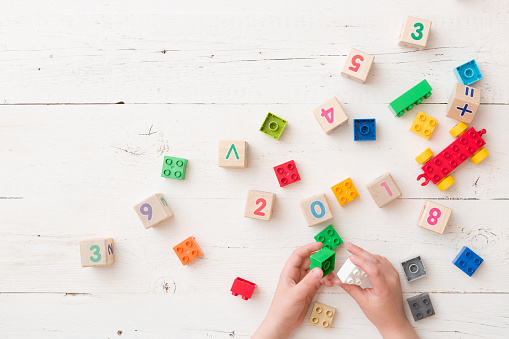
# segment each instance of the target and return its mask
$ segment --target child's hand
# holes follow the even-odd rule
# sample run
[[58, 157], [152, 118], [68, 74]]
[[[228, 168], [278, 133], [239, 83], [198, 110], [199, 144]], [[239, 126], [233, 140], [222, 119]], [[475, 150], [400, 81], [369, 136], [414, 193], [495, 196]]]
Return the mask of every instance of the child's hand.
[[322, 242], [315, 242], [299, 248], [292, 253], [281, 273], [277, 288], [267, 316], [252, 338], [270, 339], [275, 338], [285, 338], [302, 323], [312, 300], [318, 290], [323, 284], [332, 287], [334, 275], [331, 273], [322, 279], [323, 271], [319, 268], [315, 268], [311, 271], [309, 270], [310, 262], [310, 255], [314, 252], [322, 248]]
[[404, 310], [401, 286], [400, 282], [399, 275], [390, 262], [384, 257], [378, 255], [374, 255], [350, 243], [346, 243], [347, 250], [353, 254], [350, 258], [352, 263], [364, 270], [372, 282], [373, 288], [363, 289], [359, 286], [346, 284], [342, 283], [337, 277], [333, 282], [343, 288], [358, 304], [369, 320], [376, 326], [380, 333], [385, 338], [403, 338], [407, 339], [418, 338], [413, 328], [405, 315]]

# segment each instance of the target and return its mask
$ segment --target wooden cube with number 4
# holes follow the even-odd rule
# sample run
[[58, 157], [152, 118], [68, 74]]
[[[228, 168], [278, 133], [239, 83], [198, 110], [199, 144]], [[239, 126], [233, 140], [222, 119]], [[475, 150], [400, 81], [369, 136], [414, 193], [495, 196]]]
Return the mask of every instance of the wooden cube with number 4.
[[82, 241], [80, 242], [81, 262], [82, 267], [99, 266], [104, 266], [109, 265], [114, 263], [113, 240], [112, 238], [108, 238], [104, 239], [94, 239]]
[[425, 201], [424, 205], [421, 211], [417, 224], [422, 227], [438, 233], [443, 234], [447, 225], [447, 224], [452, 212], [452, 209], [429, 201]]
[[273, 193], [259, 191], [253, 190], [248, 191], [244, 217], [251, 218], [269, 221], [271, 219], [272, 215], [273, 208], [276, 195]]
[[167, 202], [162, 194], [158, 193], [158, 194], [153, 195], [141, 202], [134, 206], [134, 209], [144, 226], [147, 229], [158, 224], [163, 221], [173, 216], [173, 213]]
[[317, 120], [324, 131], [328, 134], [341, 125], [348, 121], [348, 117], [342, 108], [339, 102], [335, 96], [324, 103], [315, 108], [313, 112]]
[[423, 50], [426, 46], [430, 31], [432, 22], [427, 20], [417, 18], [408, 16], [405, 20], [400, 34], [399, 41], [399, 46], [412, 48], [418, 50]]
[[367, 188], [373, 199], [380, 209], [386, 205], [402, 195], [402, 194], [390, 173], [385, 173], [376, 179], [366, 185]]
[[348, 78], [361, 83], [365, 83], [367, 79], [369, 72], [374, 61], [374, 56], [364, 52], [351, 48], [342, 71], [341, 75]]

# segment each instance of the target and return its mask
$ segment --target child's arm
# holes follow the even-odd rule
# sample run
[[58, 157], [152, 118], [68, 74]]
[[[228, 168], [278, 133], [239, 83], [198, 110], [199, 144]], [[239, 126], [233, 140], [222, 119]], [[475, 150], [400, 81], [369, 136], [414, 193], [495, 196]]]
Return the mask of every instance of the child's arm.
[[312, 300], [318, 290], [323, 284], [332, 287], [334, 275], [331, 273], [322, 279], [323, 271], [319, 268], [315, 268], [311, 271], [309, 270], [310, 262], [310, 255], [322, 247], [322, 242], [315, 242], [302, 247], [295, 250], [288, 260], [281, 273], [280, 277], [272, 303], [265, 319], [252, 338], [255, 339], [280, 339], [287, 338], [292, 331], [298, 327], [303, 321]]
[[374, 255], [350, 243], [346, 243], [347, 250], [353, 254], [350, 258], [352, 263], [364, 270], [372, 282], [373, 288], [363, 289], [355, 285], [343, 284], [337, 277], [333, 282], [345, 290], [358, 304], [369, 320], [376, 326], [383, 338], [389, 338], [393, 339], [398, 338], [411, 339], [418, 338], [417, 334], [406, 317], [404, 311], [402, 293], [399, 275], [390, 262], [384, 257], [378, 255]]

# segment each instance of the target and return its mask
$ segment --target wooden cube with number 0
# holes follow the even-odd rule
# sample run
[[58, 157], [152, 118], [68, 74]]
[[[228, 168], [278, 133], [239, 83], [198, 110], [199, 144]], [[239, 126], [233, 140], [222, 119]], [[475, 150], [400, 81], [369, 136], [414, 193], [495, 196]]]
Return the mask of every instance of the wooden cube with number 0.
[[333, 218], [332, 212], [331, 211], [327, 200], [325, 194], [320, 194], [309, 198], [301, 200], [300, 205], [303, 214], [305, 219], [308, 226], [313, 226], [325, 221], [329, 220]]
[[452, 213], [452, 209], [426, 200], [422, 209], [418, 220], [417, 225], [430, 230], [438, 233], [443, 234], [447, 225], [449, 219]]
[[335, 96], [324, 103], [315, 108], [313, 112], [317, 120], [324, 131], [328, 134], [334, 130], [341, 125], [348, 121], [348, 117], [344, 111], [342, 107]]
[[342, 71], [341, 75], [348, 78], [361, 83], [365, 83], [367, 79], [369, 72], [374, 61], [374, 56], [364, 52], [351, 48]]
[[253, 190], [248, 191], [244, 216], [248, 218], [251, 218], [269, 221], [271, 219], [272, 215], [273, 208], [276, 195], [273, 193], [259, 191]]
[[115, 261], [114, 257], [113, 244], [113, 238], [107, 238], [105, 239], [97, 239], [85, 240], [80, 242], [81, 262], [82, 267], [99, 266], [104, 266], [113, 264]]
[[366, 185], [367, 188], [373, 199], [379, 208], [383, 207], [394, 200], [402, 195], [402, 194], [393, 178], [389, 173], [385, 173], [376, 179]]
[[158, 194], [153, 195], [134, 206], [134, 209], [144, 226], [147, 229], [158, 224], [163, 221], [173, 216], [173, 213], [167, 202], [162, 194], [158, 193]]
[[412, 48], [418, 50], [423, 50], [426, 46], [430, 31], [432, 22], [427, 20], [415, 18], [415, 17], [408, 16], [405, 20], [400, 34], [399, 41], [399, 46]]

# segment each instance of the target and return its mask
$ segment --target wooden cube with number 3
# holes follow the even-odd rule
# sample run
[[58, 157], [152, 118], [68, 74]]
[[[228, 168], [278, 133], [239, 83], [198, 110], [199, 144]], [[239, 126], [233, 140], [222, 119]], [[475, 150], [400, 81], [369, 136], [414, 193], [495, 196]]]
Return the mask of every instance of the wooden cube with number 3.
[[351, 48], [342, 71], [341, 75], [348, 78], [361, 83], [365, 83], [367, 79], [369, 72], [374, 61], [374, 56], [364, 52]]
[[376, 179], [366, 185], [367, 188], [373, 199], [380, 209], [386, 205], [402, 195], [402, 194], [390, 173], [385, 173]]
[[399, 46], [412, 48], [418, 50], [423, 50], [426, 46], [430, 31], [432, 22], [427, 20], [417, 18], [408, 16], [405, 20], [400, 34], [399, 41]]
[[134, 206], [134, 209], [144, 226], [147, 229], [158, 224], [163, 221], [173, 216], [173, 213], [167, 202], [162, 194], [158, 193], [158, 194], [153, 195]]
[[105, 239], [97, 239], [85, 240], [80, 242], [81, 262], [82, 267], [99, 266], [104, 266], [114, 264], [113, 239], [111, 238], [107, 238]]
[[424, 205], [421, 211], [417, 224], [422, 227], [438, 233], [443, 234], [447, 225], [447, 224], [452, 212], [452, 209], [429, 201], [425, 201]]
[[244, 217], [251, 218], [269, 221], [271, 219], [272, 215], [273, 208], [276, 195], [273, 193], [259, 191], [253, 190], [248, 191]]
[[335, 96], [324, 103], [315, 108], [313, 112], [317, 120], [324, 131], [328, 134], [341, 125], [348, 121], [348, 117]]

